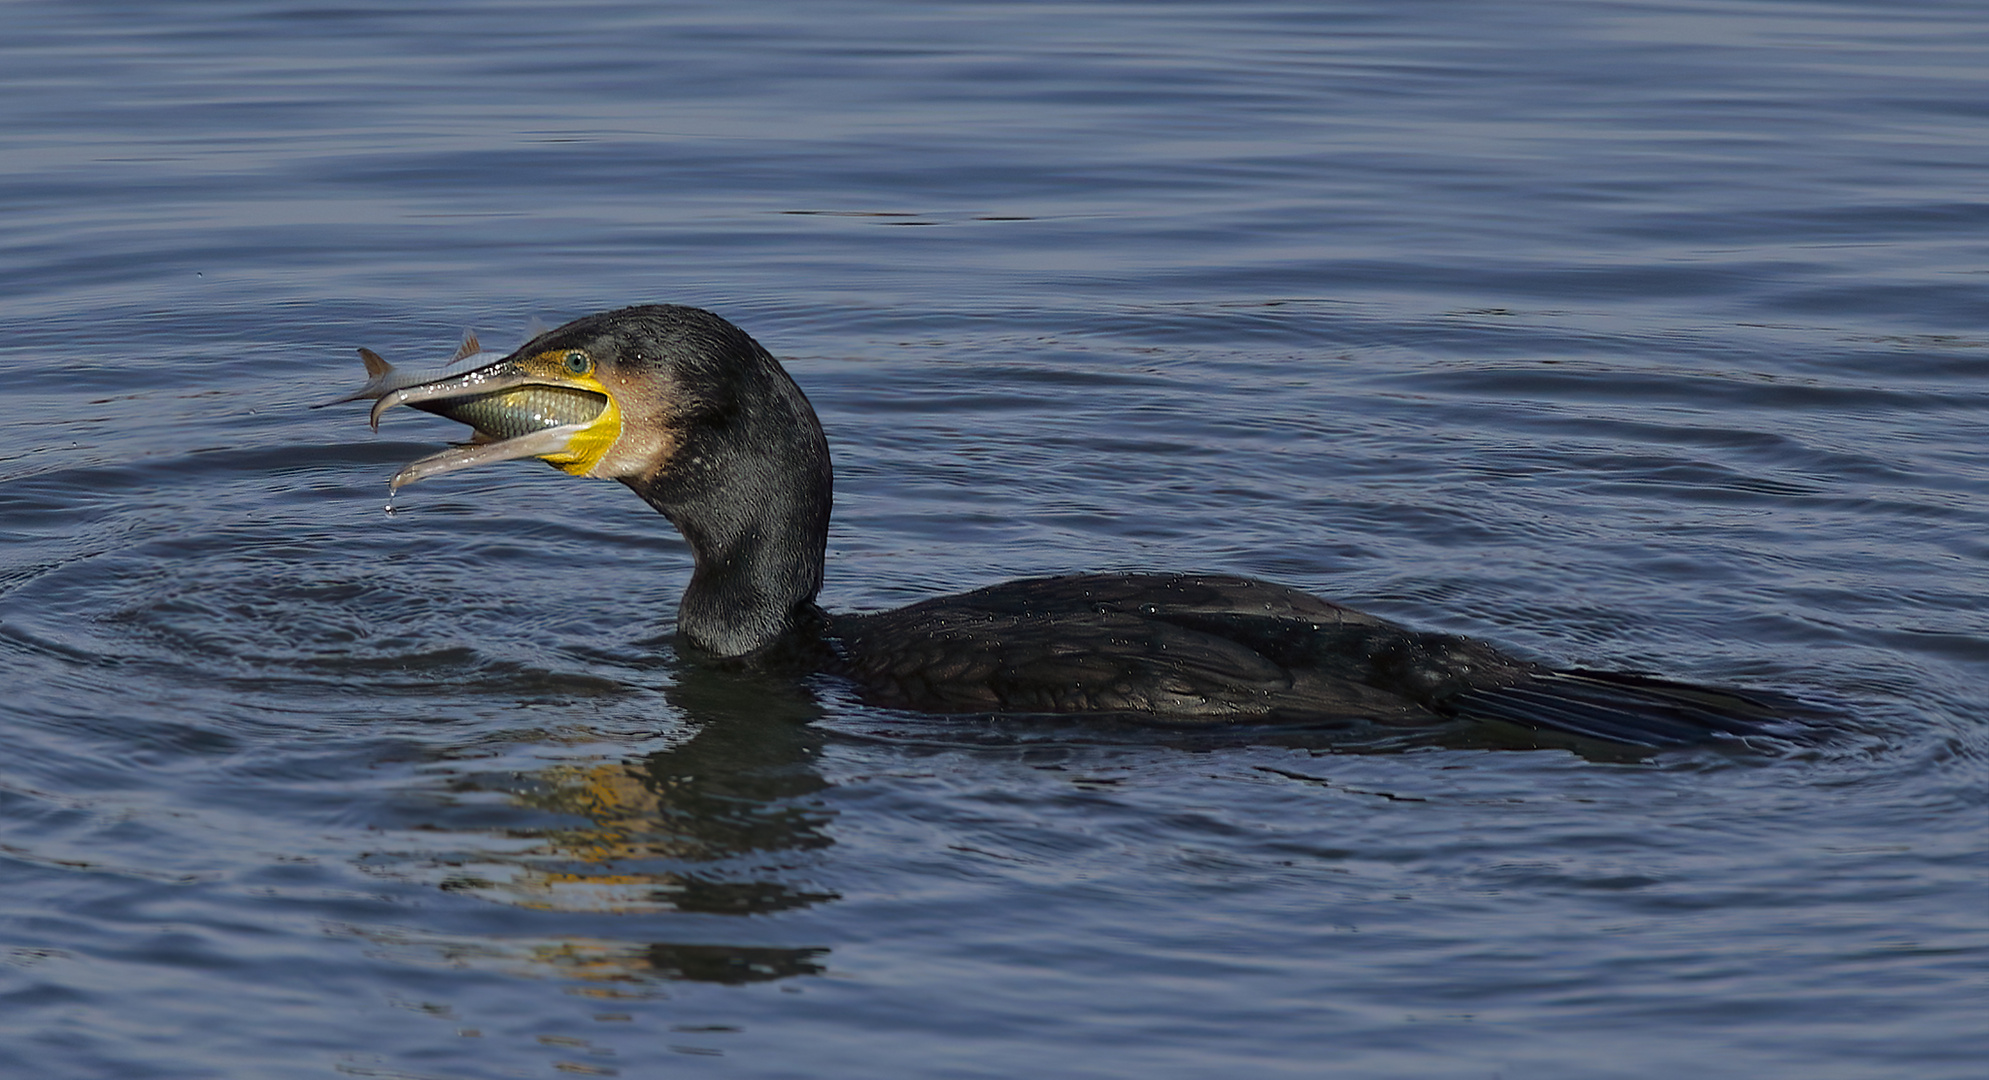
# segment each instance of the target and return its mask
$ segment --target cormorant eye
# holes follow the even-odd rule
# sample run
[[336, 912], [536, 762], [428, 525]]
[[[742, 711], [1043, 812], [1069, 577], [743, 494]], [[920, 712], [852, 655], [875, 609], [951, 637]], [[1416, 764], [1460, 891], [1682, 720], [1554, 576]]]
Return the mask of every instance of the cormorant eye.
[[591, 359], [584, 352], [574, 351], [566, 354], [564, 358], [564, 366], [569, 373], [577, 376], [589, 374], [593, 366]]

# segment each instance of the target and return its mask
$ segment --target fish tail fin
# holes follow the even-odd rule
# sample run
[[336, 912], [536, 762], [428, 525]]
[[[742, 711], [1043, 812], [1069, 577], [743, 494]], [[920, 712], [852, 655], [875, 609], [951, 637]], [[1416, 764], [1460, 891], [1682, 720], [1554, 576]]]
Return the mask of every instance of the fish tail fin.
[[395, 375], [397, 368], [377, 353], [365, 347], [359, 347], [358, 352], [368, 376], [368, 382], [356, 391], [339, 397], [313, 404], [310, 408], [321, 408], [357, 400], [381, 398], [392, 389], [388, 384]]

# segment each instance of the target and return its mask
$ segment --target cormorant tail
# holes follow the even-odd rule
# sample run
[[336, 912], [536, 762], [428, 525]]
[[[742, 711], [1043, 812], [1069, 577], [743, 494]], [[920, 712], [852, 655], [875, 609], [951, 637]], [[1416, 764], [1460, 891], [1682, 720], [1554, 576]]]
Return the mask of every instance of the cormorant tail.
[[1570, 670], [1537, 672], [1511, 685], [1466, 691], [1447, 703], [1459, 718], [1502, 721], [1537, 730], [1546, 730], [1649, 748], [1744, 742], [1755, 737], [1789, 738], [1800, 732], [1793, 715], [1809, 711], [1797, 700], [1772, 692], [1717, 689], [1627, 673]]

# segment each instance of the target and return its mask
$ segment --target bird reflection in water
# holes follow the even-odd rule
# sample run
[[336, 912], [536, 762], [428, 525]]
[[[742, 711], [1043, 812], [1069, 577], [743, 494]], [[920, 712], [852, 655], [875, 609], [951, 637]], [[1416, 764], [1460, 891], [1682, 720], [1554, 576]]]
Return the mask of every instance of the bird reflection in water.
[[[696, 725], [695, 734], [677, 746], [638, 758], [597, 764], [552, 766], [531, 777], [529, 790], [509, 796], [514, 806], [582, 820], [550, 827], [505, 829], [505, 835], [530, 841], [523, 850], [480, 852], [456, 866], [441, 888], [532, 909], [618, 914], [756, 915], [798, 909], [839, 899], [798, 879], [795, 854], [830, 847], [829, 812], [809, 800], [828, 785], [814, 766], [823, 738], [808, 724], [820, 711], [803, 688], [771, 695], [766, 680], [689, 664], [664, 696]], [[525, 941], [378, 942], [436, 949], [453, 962], [605, 983], [680, 980], [740, 984], [822, 973], [826, 948], [687, 941], [618, 942], [591, 938], [543, 938]], [[648, 918], [646, 928], [669, 925]]]

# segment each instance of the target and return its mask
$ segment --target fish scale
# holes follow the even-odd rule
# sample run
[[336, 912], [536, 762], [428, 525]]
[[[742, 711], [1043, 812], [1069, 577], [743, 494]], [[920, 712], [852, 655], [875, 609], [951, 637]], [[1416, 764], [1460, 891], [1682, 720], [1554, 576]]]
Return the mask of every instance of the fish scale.
[[505, 439], [549, 428], [586, 423], [598, 416], [605, 403], [601, 396], [585, 391], [543, 386], [526, 386], [475, 397], [416, 403], [412, 407], [467, 424], [491, 437]]

